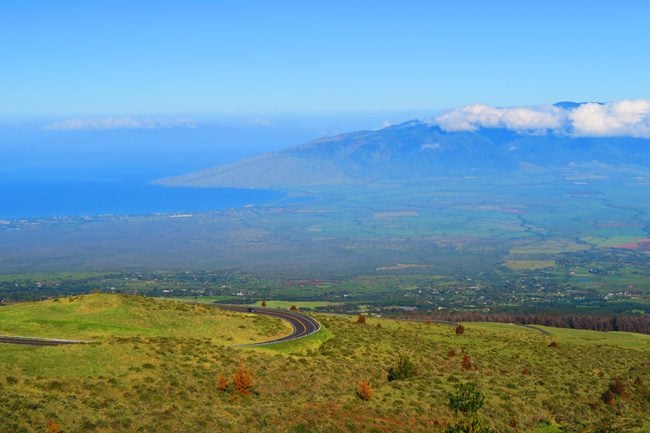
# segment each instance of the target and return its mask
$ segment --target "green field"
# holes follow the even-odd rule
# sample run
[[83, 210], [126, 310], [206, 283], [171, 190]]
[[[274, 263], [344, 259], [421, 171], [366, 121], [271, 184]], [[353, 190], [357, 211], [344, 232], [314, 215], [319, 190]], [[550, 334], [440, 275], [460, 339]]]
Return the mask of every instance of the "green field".
[[[586, 330], [560, 328], [556, 328], [539, 325], [531, 325], [551, 333], [549, 337], [556, 341], [576, 345], [605, 345], [635, 349], [645, 352], [650, 351], [650, 335], [624, 332], [605, 332]], [[522, 328], [515, 325], [499, 323], [479, 322], [473, 322], [468, 325], [473, 328], [495, 330], [508, 332], [514, 328], [519, 332]], [[529, 332], [540, 332], [529, 328]]]
[[[97, 339], [95, 344], [53, 347], [30, 347], [6, 345], [0, 346], [0, 433], [45, 432], [49, 421], [55, 421], [63, 432], [229, 432], [252, 431], [275, 432], [441, 432], [456, 418], [447, 406], [448, 396], [460, 383], [475, 382], [486, 401], [479, 414], [484, 424], [500, 432], [592, 432], [601, 431], [647, 432], [650, 427], [649, 405], [650, 355], [649, 336], [635, 334], [603, 333], [548, 328], [551, 337], [534, 330], [505, 324], [466, 323], [464, 335], [456, 335], [452, 326], [367, 317], [366, 325], [356, 324], [356, 317], [337, 315], [315, 315], [325, 329], [312, 337], [280, 345], [255, 348], [234, 348], [228, 344], [262, 337], [267, 332], [281, 333], [284, 329], [274, 321], [247, 314], [227, 313], [204, 306], [126, 296], [95, 295], [0, 308], [3, 333], [13, 330], [23, 333], [39, 330], [54, 336]], [[223, 373], [229, 378], [243, 364], [253, 376], [253, 394], [241, 395], [229, 385], [224, 391], [217, 388], [218, 377]], [[414, 376], [389, 382], [386, 373], [402, 354], [416, 366]], [[375, 394], [366, 402], [356, 396], [358, 381], [368, 380]], [[607, 404], [601, 397], [614, 382], [621, 394]], [[43, 324], [45, 313], [52, 320]], [[233, 340], [220, 338], [228, 333]]]

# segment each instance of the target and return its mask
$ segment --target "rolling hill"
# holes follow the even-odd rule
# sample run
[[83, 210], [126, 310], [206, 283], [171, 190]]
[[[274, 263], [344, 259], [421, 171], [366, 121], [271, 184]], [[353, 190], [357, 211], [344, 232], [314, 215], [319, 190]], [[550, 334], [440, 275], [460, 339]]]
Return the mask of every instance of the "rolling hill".
[[[71, 337], [93, 337], [96, 343], [70, 346], [38, 347], [3, 345], [0, 349], [0, 433], [45, 432], [50, 424], [67, 433], [180, 431], [185, 432], [408, 432], [441, 432], [458, 418], [448, 406], [450, 396], [461, 384], [474, 383], [486, 400], [477, 415], [491, 431], [548, 433], [612, 431], [648, 432], [649, 370], [649, 337], [644, 335], [544, 328], [549, 334], [508, 324], [467, 323], [461, 336], [449, 325], [369, 317], [364, 325], [356, 323], [356, 317], [320, 314], [316, 316], [325, 330], [305, 339], [262, 348], [231, 348], [232, 343], [246, 340], [254, 334], [281, 330], [262, 317], [218, 311], [207, 307], [147, 298], [99, 294], [1, 307], [2, 331], [44, 332]], [[252, 378], [251, 393], [238, 392], [232, 377], [243, 366]], [[388, 372], [397, 365], [400, 357], [408, 359], [414, 368], [402, 377], [389, 381]], [[367, 381], [374, 393], [366, 402], [357, 396], [359, 381]]]

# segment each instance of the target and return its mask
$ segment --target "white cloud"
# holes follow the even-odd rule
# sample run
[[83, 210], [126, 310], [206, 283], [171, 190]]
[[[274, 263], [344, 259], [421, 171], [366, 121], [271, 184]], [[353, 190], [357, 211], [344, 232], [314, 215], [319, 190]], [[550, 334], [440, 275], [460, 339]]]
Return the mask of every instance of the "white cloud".
[[580, 136], [629, 136], [650, 138], [650, 100], [626, 100], [605, 104], [586, 103], [576, 108], [569, 113], [573, 128], [573, 134]]
[[475, 131], [481, 128], [504, 128], [518, 132], [535, 133], [543, 133], [550, 131], [578, 136], [628, 136], [650, 138], [650, 100], [624, 100], [602, 104], [596, 103], [587, 103], [568, 109], [550, 105], [530, 107], [512, 107], [502, 108], [479, 104], [467, 106], [446, 112], [434, 119], [433, 123], [448, 131]]
[[169, 128], [184, 126], [190, 127], [196, 126], [193, 122], [181, 119], [146, 119], [126, 117], [111, 117], [109, 118], [92, 118], [68, 119], [55, 122], [46, 126], [46, 129], [62, 131], [85, 130], [102, 130], [125, 129], [146, 129]]
[[500, 108], [487, 105], [475, 104], [447, 112], [435, 118], [434, 123], [438, 124], [442, 129], [449, 131], [474, 131], [480, 128], [505, 128], [518, 131], [526, 131], [537, 132], [561, 129], [565, 114], [562, 109], [554, 106]]

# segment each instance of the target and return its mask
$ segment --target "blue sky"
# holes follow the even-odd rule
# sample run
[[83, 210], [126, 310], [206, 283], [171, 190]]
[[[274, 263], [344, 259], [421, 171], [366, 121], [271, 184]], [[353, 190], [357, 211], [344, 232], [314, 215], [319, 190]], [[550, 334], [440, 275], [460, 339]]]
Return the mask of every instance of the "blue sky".
[[611, 101], [629, 98], [650, 99], [650, 25], [650, 1], [635, 1], [343, 1], [54, 1], [3, 0], [0, 5], [0, 119], [47, 117], [57, 119], [88, 116], [150, 116], [305, 113], [345, 113], [411, 110], [424, 112], [476, 103], [504, 106], [544, 104], [562, 100]]

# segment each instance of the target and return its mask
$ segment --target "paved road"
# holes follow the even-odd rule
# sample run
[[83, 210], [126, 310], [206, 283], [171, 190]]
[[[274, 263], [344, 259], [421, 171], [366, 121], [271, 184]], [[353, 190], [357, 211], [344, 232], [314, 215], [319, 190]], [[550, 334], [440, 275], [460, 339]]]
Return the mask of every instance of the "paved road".
[[551, 333], [539, 327], [533, 325], [517, 324], [516, 323], [517, 326], [522, 327], [523, 327], [539, 331], [540, 332], [545, 335], [552, 335]]
[[0, 336], [0, 343], [13, 344], [23, 345], [38, 346], [54, 346], [72, 344], [78, 344], [87, 343], [87, 341], [75, 340], [58, 339], [38, 338], [27, 337], [11, 336]]
[[[314, 319], [304, 314], [293, 311], [268, 308], [256, 308], [254, 314], [265, 315], [278, 318], [289, 322], [294, 329], [292, 333], [286, 336], [268, 341], [241, 345], [239, 346], [258, 346], [279, 343], [293, 340], [311, 335], [319, 331], [321, 327], [320, 323]], [[14, 336], [0, 336], [0, 343], [25, 345], [36, 346], [56, 346], [60, 345], [88, 343], [88, 341], [77, 340], [59, 339], [38, 338]], [[246, 313], [250, 314], [247, 306], [221, 305], [216, 305], [220, 308], [225, 310]]]
[[248, 310], [249, 306], [221, 305], [216, 305], [220, 308], [225, 310], [245, 313], [265, 315], [278, 318], [289, 322], [294, 329], [292, 333], [286, 336], [272, 340], [263, 342], [239, 345], [242, 346], [259, 346], [279, 343], [294, 340], [314, 334], [320, 330], [321, 326], [319, 322], [307, 315], [294, 311], [260, 307], [255, 307], [255, 311], [251, 313]]

